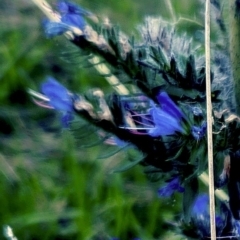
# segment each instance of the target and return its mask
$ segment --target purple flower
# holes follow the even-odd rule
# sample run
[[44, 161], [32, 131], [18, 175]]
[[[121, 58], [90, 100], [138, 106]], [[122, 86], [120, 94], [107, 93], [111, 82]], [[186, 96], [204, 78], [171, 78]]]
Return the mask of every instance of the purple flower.
[[69, 30], [71, 30], [71, 27], [76, 27], [82, 30], [85, 28], [86, 24], [84, 17], [84, 16], [92, 14], [88, 12], [80, 7], [76, 4], [66, 1], [61, 1], [57, 3], [57, 7], [60, 14], [60, 22], [55, 22], [47, 20], [44, 24], [45, 32], [48, 37], [52, 37], [63, 34], [64, 33]]
[[42, 84], [41, 89], [42, 93], [48, 97], [49, 99], [49, 105], [55, 109], [63, 113], [62, 122], [64, 127], [67, 127], [70, 120], [72, 120], [72, 114], [73, 110], [72, 105], [72, 99], [70, 94], [67, 89], [53, 78], [52, 77], [48, 77], [46, 81]]
[[196, 126], [192, 126], [191, 131], [193, 137], [197, 140], [199, 140], [205, 136], [207, 128], [207, 124], [205, 120], [200, 127]]
[[184, 188], [180, 185], [180, 182], [178, 177], [176, 177], [174, 178], [163, 187], [161, 188], [159, 188], [158, 193], [159, 197], [168, 197], [172, 196], [172, 194], [176, 191], [180, 193], [183, 193], [184, 192]]
[[162, 92], [158, 94], [157, 98], [161, 108], [159, 107], [153, 106], [150, 110], [150, 114], [152, 117], [155, 127], [149, 130], [148, 134], [154, 137], [155, 137], [174, 134], [176, 131], [179, 132], [184, 132], [181, 122], [184, 117], [183, 113], [181, 111], [178, 107], [165, 92]]

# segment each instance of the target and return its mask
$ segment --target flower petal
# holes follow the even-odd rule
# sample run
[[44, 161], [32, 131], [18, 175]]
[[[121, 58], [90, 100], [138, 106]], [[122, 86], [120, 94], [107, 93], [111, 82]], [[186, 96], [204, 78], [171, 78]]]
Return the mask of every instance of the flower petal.
[[155, 107], [150, 110], [150, 113], [153, 119], [155, 126], [154, 128], [149, 130], [148, 134], [154, 137], [155, 137], [174, 134], [177, 131], [182, 132], [183, 130], [179, 121], [164, 111], [159, 108], [158, 108]]
[[49, 37], [52, 37], [63, 34], [67, 31], [71, 30], [71, 27], [76, 27], [82, 30], [85, 28], [86, 24], [84, 17], [84, 15], [92, 15], [91, 13], [83, 9], [77, 5], [73, 3], [65, 1], [61, 1], [57, 3], [58, 10], [60, 13], [60, 22], [54, 22], [47, 20], [45, 20], [43, 25], [45, 30], [45, 34]]
[[205, 215], [209, 214], [208, 206], [209, 204], [209, 196], [207, 194], [203, 194], [199, 196], [198, 196], [195, 201], [193, 205], [192, 211], [192, 215], [196, 216], [201, 215]]
[[57, 5], [58, 7], [58, 9], [61, 14], [61, 20], [62, 22], [71, 26], [77, 27], [81, 29], [82, 31], [86, 24], [86, 23], [83, 16], [86, 15], [92, 15], [89, 12], [81, 8], [81, 7], [74, 3], [66, 1], [59, 1]]
[[197, 140], [199, 140], [205, 136], [207, 128], [207, 124], [205, 120], [200, 127], [196, 126], [192, 126], [191, 131], [193, 137]]
[[160, 92], [157, 97], [157, 99], [160, 105], [162, 110], [167, 113], [174, 118], [178, 119], [179, 120], [184, 117], [184, 116], [180, 109], [172, 100], [168, 95], [166, 92]]
[[60, 35], [61, 35], [67, 31], [71, 29], [72, 28], [68, 25], [64, 23], [60, 22], [54, 22], [47, 20], [45, 20], [43, 26], [44, 24], [44, 29], [46, 36], [50, 38], [53, 37]]
[[83, 30], [86, 24], [86, 23], [84, 19], [81, 15], [73, 14], [67, 14], [61, 17], [62, 24], [63, 23], [64, 23], [70, 26], [77, 27], [82, 30]]
[[73, 119], [74, 118], [72, 113], [68, 112], [67, 112], [64, 114], [63, 115], [61, 119], [61, 123], [63, 128], [68, 128], [69, 126], [69, 124]]
[[67, 89], [53, 78], [52, 77], [48, 77], [46, 81], [42, 84], [41, 89], [42, 93], [47, 96], [50, 100], [50, 105], [53, 107], [57, 110], [71, 112], [73, 111], [72, 106], [72, 100], [70, 95]]

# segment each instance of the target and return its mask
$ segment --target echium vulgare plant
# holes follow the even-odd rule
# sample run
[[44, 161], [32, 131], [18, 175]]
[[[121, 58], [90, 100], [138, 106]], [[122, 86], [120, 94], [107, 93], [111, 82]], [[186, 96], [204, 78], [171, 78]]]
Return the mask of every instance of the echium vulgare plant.
[[[176, 225], [176, 232], [192, 239], [210, 239], [209, 196], [200, 192], [199, 183], [207, 169], [207, 141], [206, 134], [208, 122], [206, 116], [206, 91], [204, 57], [202, 51], [203, 47], [186, 36], [177, 36], [173, 25], [159, 18], [147, 18], [144, 26], [140, 27], [142, 38], [139, 42], [135, 42], [120, 31], [119, 27], [100, 21], [96, 15], [72, 2], [61, 1], [56, 4], [54, 12], [47, 6], [42, 6], [50, 18], [44, 21], [44, 28], [46, 36], [50, 38], [60, 35], [64, 35], [76, 46], [81, 50], [81, 54], [87, 57], [87, 61], [112, 84], [114, 92], [106, 97], [101, 89], [93, 89], [86, 94], [80, 94], [66, 88], [53, 77], [47, 77], [41, 88], [41, 93], [30, 90], [36, 104], [53, 109], [61, 113], [62, 127], [71, 129], [72, 123], [77, 121], [79, 117], [87, 121], [99, 130], [96, 134], [103, 138], [103, 142], [118, 145], [121, 149], [130, 144], [141, 153], [142, 157], [121, 168], [121, 172], [140, 163], [146, 173], [159, 179], [165, 179], [164, 185], [157, 191], [160, 198], [170, 197], [176, 192], [182, 193], [182, 213]], [[240, 177], [238, 173], [240, 157], [240, 132], [239, 117], [234, 114], [235, 107], [234, 102], [229, 96], [233, 93], [230, 54], [218, 46], [213, 52], [211, 79], [212, 83], [213, 121], [213, 149], [215, 185], [216, 190], [222, 188], [228, 191], [229, 201], [220, 197], [216, 199], [216, 234], [219, 239], [236, 239], [240, 237], [240, 190], [239, 185]], [[217, 25], [223, 33], [227, 30], [221, 15], [221, 6], [219, 1], [211, 1], [217, 21]]]

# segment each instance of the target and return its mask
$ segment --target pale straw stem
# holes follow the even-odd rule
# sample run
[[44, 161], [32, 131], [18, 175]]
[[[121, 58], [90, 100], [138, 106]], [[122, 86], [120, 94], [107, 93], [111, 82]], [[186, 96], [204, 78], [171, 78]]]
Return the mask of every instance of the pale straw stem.
[[210, 216], [210, 226], [211, 238], [212, 240], [216, 240], [216, 232], [215, 211], [215, 205], [214, 184], [214, 174], [213, 153], [213, 149], [212, 128], [212, 113], [211, 92], [211, 86], [210, 53], [210, 0], [206, 0], [205, 13], [205, 50], [206, 72], [206, 91], [207, 113], [207, 140], [208, 146], [208, 161], [209, 183], [209, 192], [210, 204], [209, 208]]

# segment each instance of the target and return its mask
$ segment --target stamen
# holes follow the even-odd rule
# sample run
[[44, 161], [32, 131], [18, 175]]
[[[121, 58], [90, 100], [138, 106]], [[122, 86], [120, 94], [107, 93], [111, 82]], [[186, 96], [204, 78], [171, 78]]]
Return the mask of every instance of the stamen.
[[138, 123], [142, 125], [152, 127], [150, 126], [154, 127], [154, 125], [152, 125], [145, 123], [142, 122], [137, 120], [134, 120], [135, 123]]
[[147, 133], [143, 133], [136, 131], [130, 130], [130, 132], [136, 135], [147, 135]]
[[153, 128], [149, 128], [137, 127], [128, 127], [124, 126], [122, 127], [118, 127], [122, 129], [135, 130], [150, 130]]
[[50, 102], [49, 101], [51, 100], [44, 95], [31, 89], [29, 89], [28, 92], [29, 94], [42, 100]]
[[54, 109], [54, 108], [46, 103], [45, 103], [42, 101], [37, 101], [37, 100], [33, 98], [33, 102], [37, 105], [41, 107], [42, 107], [50, 109]]

